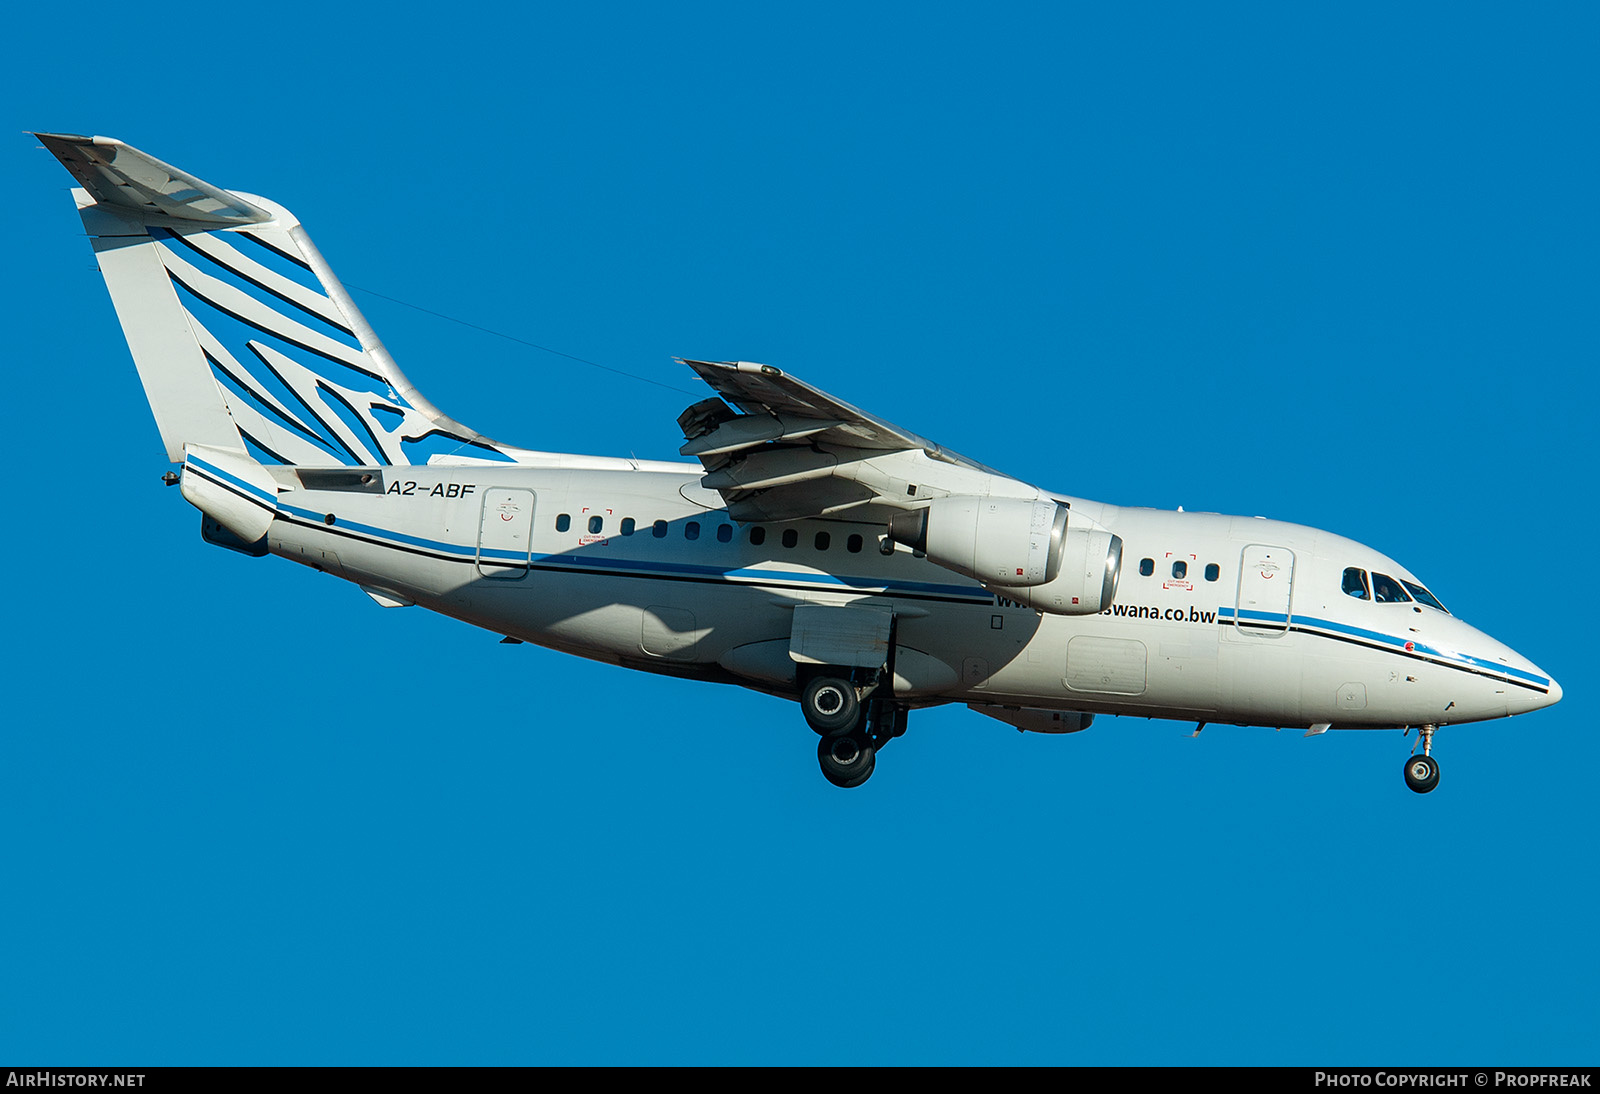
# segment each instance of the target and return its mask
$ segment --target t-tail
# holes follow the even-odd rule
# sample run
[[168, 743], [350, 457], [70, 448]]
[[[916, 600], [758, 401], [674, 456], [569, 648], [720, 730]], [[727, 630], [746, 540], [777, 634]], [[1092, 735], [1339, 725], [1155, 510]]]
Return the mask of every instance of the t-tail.
[[274, 503], [274, 481], [262, 464], [334, 469], [420, 464], [442, 454], [516, 463], [520, 450], [496, 443], [444, 416], [409, 383], [293, 214], [270, 200], [218, 188], [111, 138], [39, 133], [37, 137], [81, 184], [73, 192], [171, 462], [183, 464], [184, 495], [247, 543], [264, 534]]

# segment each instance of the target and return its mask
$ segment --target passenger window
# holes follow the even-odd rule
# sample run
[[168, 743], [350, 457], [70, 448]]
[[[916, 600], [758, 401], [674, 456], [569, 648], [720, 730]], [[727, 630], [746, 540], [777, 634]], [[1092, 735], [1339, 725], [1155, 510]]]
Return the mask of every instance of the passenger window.
[[828, 549], [831, 541], [830, 533], [826, 531], [819, 531], [816, 535], [814, 541], [815, 550], [824, 551]]
[[716, 537], [719, 542], [726, 543], [730, 542], [732, 538], [734, 529], [732, 525], [722, 524], [717, 526]]
[[788, 528], [783, 531], [781, 539], [782, 545], [786, 548], [794, 548], [798, 541], [798, 535], [796, 530], [792, 528]]
[[685, 524], [684, 530], [686, 539], [691, 541], [699, 539], [701, 528], [699, 522], [694, 521], [690, 521]]
[[558, 532], [566, 532], [570, 528], [571, 520], [570, 515], [565, 513], [557, 515], [555, 523], [555, 527]]
[[658, 520], [652, 523], [652, 535], [656, 538], [665, 538], [668, 531], [668, 526], [666, 521], [662, 520]]
[[861, 535], [857, 534], [853, 534], [848, 537], [846, 545], [848, 553], [858, 553], [862, 550], [863, 544], [863, 539]]
[[1186, 578], [1187, 570], [1187, 563], [1183, 561], [1175, 561], [1172, 566], [1172, 577], [1179, 580]]
[[597, 515], [590, 517], [588, 521], [588, 531], [592, 534], [597, 534], [602, 530], [603, 524], [603, 518]]
[[1205, 566], [1204, 576], [1206, 581], [1211, 582], [1215, 582], [1219, 579], [1220, 573], [1220, 566], [1214, 562]]
[[1372, 587], [1375, 600], [1380, 603], [1392, 603], [1409, 602], [1411, 599], [1398, 581], [1386, 575], [1374, 572], [1372, 576]]
[[1154, 563], [1152, 558], [1143, 558], [1139, 565], [1139, 571], [1142, 576], [1152, 576], [1154, 571]]
[[1370, 599], [1366, 572], [1359, 568], [1352, 567], [1344, 569], [1342, 584], [1343, 592], [1351, 597], [1363, 600]]
[[633, 536], [636, 526], [634, 518], [628, 517], [622, 520], [620, 526], [620, 531], [623, 536]]
[[749, 538], [751, 545], [755, 546], [759, 546], [763, 544], [766, 537], [766, 532], [763, 526], [755, 526], [750, 529]]

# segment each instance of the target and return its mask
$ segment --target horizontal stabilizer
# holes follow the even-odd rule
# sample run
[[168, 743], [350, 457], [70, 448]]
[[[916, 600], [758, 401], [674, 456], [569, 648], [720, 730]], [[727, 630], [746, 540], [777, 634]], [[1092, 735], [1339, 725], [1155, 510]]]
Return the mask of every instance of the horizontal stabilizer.
[[260, 223], [273, 219], [271, 213], [237, 195], [207, 183], [111, 138], [38, 133], [37, 137], [60, 161], [97, 202], [207, 225], [238, 225]]

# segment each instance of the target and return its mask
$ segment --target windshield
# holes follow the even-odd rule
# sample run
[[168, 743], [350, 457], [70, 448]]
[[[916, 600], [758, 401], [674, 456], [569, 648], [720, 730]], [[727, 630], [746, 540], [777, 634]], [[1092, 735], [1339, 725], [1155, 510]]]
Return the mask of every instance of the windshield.
[[1447, 614], [1450, 614], [1438, 599], [1425, 588], [1416, 583], [1402, 580], [1402, 583], [1416, 601], [1427, 605]]
[[1378, 603], [1395, 603], [1408, 602], [1412, 599], [1405, 591], [1397, 580], [1385, 574], [1374, 572], [1372, 576], [1372, 583], [1374, 598]]
[[1415, 582], [1375, 572], [1370, 575], [1370, 586], [1368, 572], [1358, 567], [1348, 567], [1342, 573], [1342, 590], [1345, 595], [1362, 600], [1370, 600], [1380, 603], [1419, 603], [1427, 605], [1448, 615], [1449, 611], [1429, 590]]

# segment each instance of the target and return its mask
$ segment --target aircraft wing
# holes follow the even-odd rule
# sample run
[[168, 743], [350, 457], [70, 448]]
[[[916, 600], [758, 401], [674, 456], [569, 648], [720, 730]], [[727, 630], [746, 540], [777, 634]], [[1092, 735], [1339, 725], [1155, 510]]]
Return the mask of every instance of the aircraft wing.
[[699, 458], [707, 470], [701, 484], [720, 493], [735, 520], [782, 521], [850, 512], [855, 519], [886, 519], [895, 512], [913, 508], [935, 496], [960, 493], [1034, 495], [1038, 490], [950, 451], [925, 438], [861, 410], [771, 366], [750, 363], [684, 360], [719, 396], [688, 407], [678, 419], [686, 440], [679, 452]]

